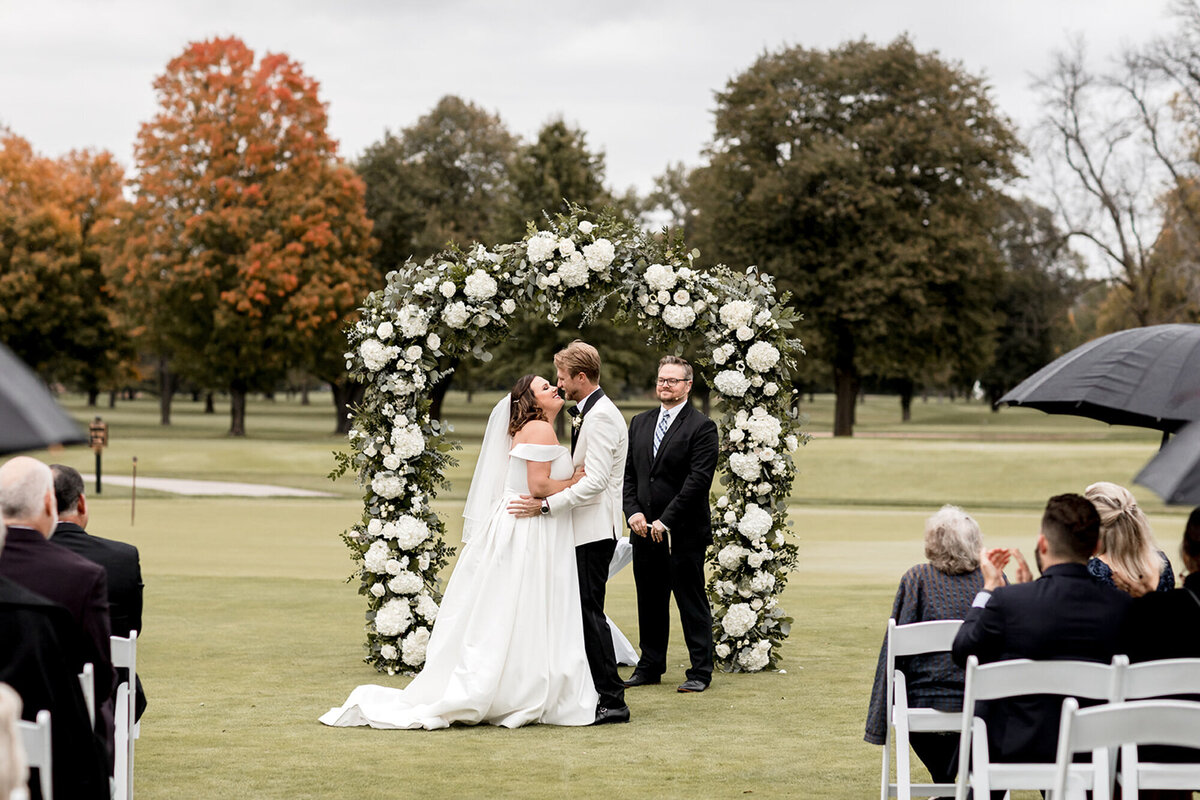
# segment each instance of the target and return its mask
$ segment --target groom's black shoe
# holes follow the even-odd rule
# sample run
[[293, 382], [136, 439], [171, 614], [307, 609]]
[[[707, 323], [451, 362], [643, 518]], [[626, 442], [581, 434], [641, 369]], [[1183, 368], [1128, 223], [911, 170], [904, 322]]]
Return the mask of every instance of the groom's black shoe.
[[708, 687], [708, 684], [698, 679], [688, 679], [676, 689], [680, 693], [696, 693], [705, 691]]
[[616, 723], [628, 723], [630, 720], [630, 710], [627, 705], [617, 708], [613, 708], [597, 707], [595, 719], [593, 724], [598, 725]]
[[661, 677], [657, 676], [653, 676], [635, 671], [628, 680], [623, 681], [623, 685], [627, 688], [646, 685], [652, 685], [661, 683]]

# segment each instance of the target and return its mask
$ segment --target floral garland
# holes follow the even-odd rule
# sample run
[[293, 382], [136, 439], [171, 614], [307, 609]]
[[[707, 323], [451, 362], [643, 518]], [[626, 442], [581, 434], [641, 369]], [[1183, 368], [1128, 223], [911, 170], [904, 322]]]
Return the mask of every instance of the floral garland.
[[696, 359], [698, 368], [716, 372], [712, 382], [722, 399], [720, 463], [722, 492], [713, 498], [716, 509], [708, 591], [713, 606], [716, 664], [727, 671], [755, 671], [775, 667], [791, 622], [776, 601], [796, 560], [796, 546], [785, 538], [787, 500], [795, 473], [792, 454], [807, 439], [791, 409], [790, 376], [802, 351], [799, 341], [788, 337], [797, 316], [775, 292], [772, 279], [752, 268], [740, 273], [724, 267], [702, 270], [692, 267], [697, 251], [686, 251], [679, 239], [642, 232], [609, 211], [590, 221], [579, 208], [552, 221], [550, 230], [531, 229], [522, 241], [495, 247], [445, 251], [420, 264], [411, 261], [388, 275], [385, 288], [370, 295], [348, 336], [347, 369], [366, 386], [363, 402], [352, 413], [351, 452], [339, 454], [335, 476], [352, 469], [366, 491], [362, 519], [342, 535], [357, 562], [361, 593], [368, 597], [366, 661], [388, 674], [416, 672], [423, 664], [429, 635], [441, 599], [438, 576], [453, 551], [444, 543], [445, 526], [430, 506], [459, 445], [450, 438], [451, 428], [430, 417], [429, 387], [449, 374], [440, 364], [472, 354], [487, 361], [486, 347], [509, 335], [508, 319], [518, 305], [538, 307], [553, 323], [577, 307], [590, 322], [613, 300], [616, 319], [636, 319], [652, 345], [676, 350], [703, 337], [708, 355]]

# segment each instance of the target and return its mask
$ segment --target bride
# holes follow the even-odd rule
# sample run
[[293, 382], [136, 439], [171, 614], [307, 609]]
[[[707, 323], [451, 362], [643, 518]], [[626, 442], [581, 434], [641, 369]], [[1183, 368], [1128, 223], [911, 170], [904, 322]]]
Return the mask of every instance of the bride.
[[491, 412], [464, 512], [464, 546], [451, 577], [429, 641], [425, 666], [404, 690], [367, 684], [354, 689], [342, 707], [334, 708], [319, 719], [327, 725], [439, 729], [457, 723], [518, 727], [526, 724], [589, 725], [594, 721], [597, 699], [584, 649], [578, 580], [570, 516], [518, 518], [506, 512], [508, 499], [521, 494], [546, 497], [575, 484], [583, 475], [583, 469], [574, 470], [568, 450], [557, 442], [552, 423], [564, 404], [554, 385], [539, 376], [525, 375]]

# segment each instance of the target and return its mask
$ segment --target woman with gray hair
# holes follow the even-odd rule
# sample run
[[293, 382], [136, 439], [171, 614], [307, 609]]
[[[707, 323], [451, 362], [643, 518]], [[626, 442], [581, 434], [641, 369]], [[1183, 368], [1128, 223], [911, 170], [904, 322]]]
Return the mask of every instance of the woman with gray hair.
[[[902, 578], [894, 600], [891, 616], [899, 624], [952, 619], [963, 619], [984, 582], [979, 563], [983, 537], [976, 521], [959, 507], [946, 505], [926, 520], [924, 542], [927, 562], [911, 567]], [[961, 711], [965, 680], [964, 670], [954, 664], [948, 652], [897, 659], [897, 668], [906, 673], [908, 706], [953, 711]], [[936, 783], [951, 783], [956, 778], [958, 735], [951, 733], [910, 733], [910, 743]], [[884, 744], [888, 725], [886, 703], [886, 636], [880, 652], [869, 708], [864, 740], [873, 744]]]

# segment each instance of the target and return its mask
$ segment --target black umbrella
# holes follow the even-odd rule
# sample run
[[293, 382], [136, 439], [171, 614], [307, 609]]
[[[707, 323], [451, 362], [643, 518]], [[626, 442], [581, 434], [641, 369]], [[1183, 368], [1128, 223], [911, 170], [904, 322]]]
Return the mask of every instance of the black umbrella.
[[1093, 340], [1065, 354], [1023, 381], [1000, 399], [999, 404], [1037, 408], [1048, 413], [1090, 417], [1107, 423], [1145, 427], [1173, 433], [1191, 420], [1200, 420], [1200, 324], [1165, 324], [1121, 331]]
[[0, 343], [0, 454], [39, 449], [49, 445], [87, 442], [88, 438], [71, 418], [61, 409], [40, 379], [4, 345]]
[[1200, 505], [1200, 422], [1193, 422], [1183, 427], [1136, 476], [1135, 482], [1152, 489], [1169, 505]]

